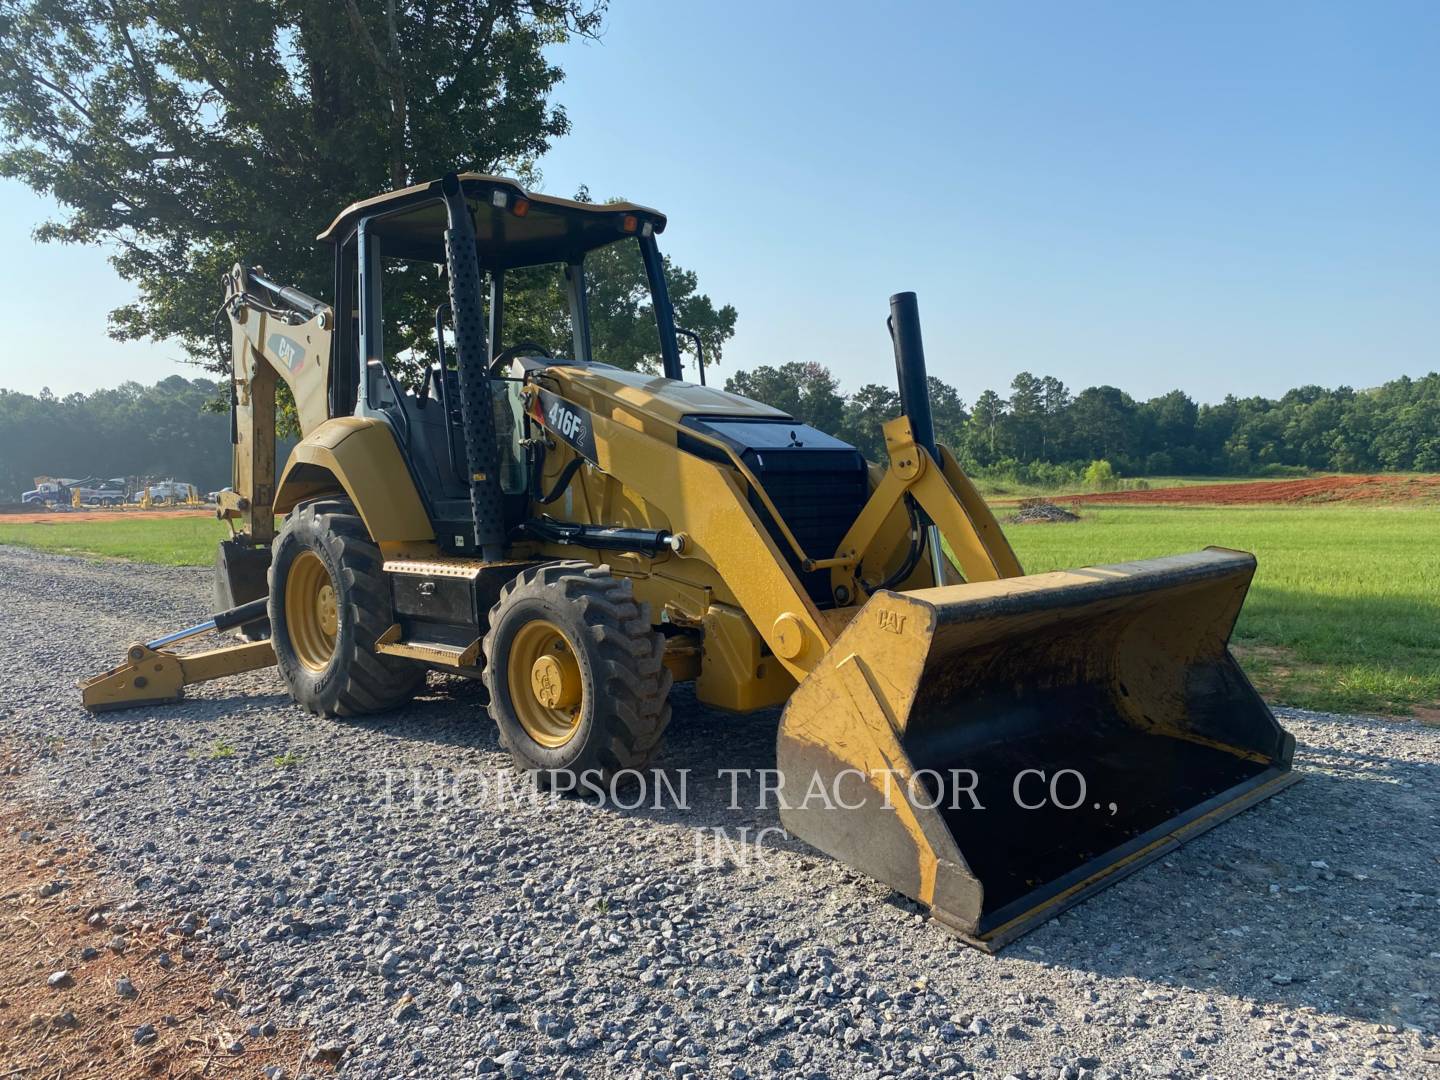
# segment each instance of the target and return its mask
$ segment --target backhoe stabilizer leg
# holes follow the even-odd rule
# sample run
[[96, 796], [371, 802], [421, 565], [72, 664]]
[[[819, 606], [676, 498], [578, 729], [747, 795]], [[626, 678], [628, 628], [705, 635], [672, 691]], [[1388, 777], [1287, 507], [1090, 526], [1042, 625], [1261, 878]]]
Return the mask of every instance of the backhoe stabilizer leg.
[[150, 647], [137, 641], [128, 648], [125, 662], [109, 671], [80, 682], [83, 706], [93, 712], [180, 701], [185, 686], [273, 666], [276, 661], [269, 641], [240, 643], [202, 652], [182, 655]]

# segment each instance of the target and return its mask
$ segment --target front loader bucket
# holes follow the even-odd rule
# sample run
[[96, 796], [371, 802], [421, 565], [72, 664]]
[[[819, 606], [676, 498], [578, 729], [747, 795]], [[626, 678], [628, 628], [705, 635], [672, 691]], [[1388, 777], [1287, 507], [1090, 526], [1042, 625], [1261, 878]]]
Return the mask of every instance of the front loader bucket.
[[901, 593], [879, 592], [858, 612], [817, 667], [798, 687], [782, 715], [777, 762], [783, 781], [782, 822], [790, 833], [930, 907], [934, 916], [973, 946], [994, 950], [1083, 898], [1298, 779], [1291, 769], [1293, 744], [1237, 665], [1226, 645], [1256, 566], [1250, 554], [1214, 548], [1180, 556]]

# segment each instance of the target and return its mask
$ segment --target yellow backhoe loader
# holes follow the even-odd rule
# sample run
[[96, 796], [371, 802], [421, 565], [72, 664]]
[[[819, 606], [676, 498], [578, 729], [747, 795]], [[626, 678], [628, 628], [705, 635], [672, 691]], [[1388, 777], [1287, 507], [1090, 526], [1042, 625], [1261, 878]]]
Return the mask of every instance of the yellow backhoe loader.
[[[241, 266], [227, 278], [225, 307], [233, 332], [234, 482], [217, 511], [236, 529], [217, 554], [215, 619], [129, 650], [126, 664], [82, 684], [84, 703], [94, 710], [174, 700], [193, 682], [274, 664], [297, 704], [326, 717], [376, 713], [408, 700], [432, 668], [485, 680], [491, 714], [516, 765], [545, 777], [586, 773], [609, 779], [653, 760], [669, 719], [672, 680], [692, 680], [700, 702], [737, 713], [785, 704], [776, 741], [784, 826], [793, 834], [922, 903], [964, 940], [989, 950], [1292, 781], [1292, 743], [1235, 663], [1227, 643], [1256, 565], [1251, 554], [1214, 548], [1174, 557], [1026, 576], [987, 506], [933, 431], [915, 295], [891, 297], [890, 330], [904, 414], [884, 427], [888, 462], [868, 463], [853, 447], [772, 407], [684, 380], [657, 237], [666, 218], [639, 204], [585, 204], [531, 193], [503, 177], [454, 175], [350, 205], [319, 238], [334, 249], [335, 301], [328, 305]], [[610, 367], [592, 333], [585, 262], [600, 253], [643, 263], [663, 377]], [[563, 268], [569, 358], [508, 335], [507, 286], [551, 263]], [[402, 341], [414, 341], [414, 302], [386, 307], [386, 289], [424, 279], [437, 285], [434, 351], [418, 391], [396, 380]], [[276, 378], [290, 385], [302, 435], [275, 483]], [[249, 639], [197, 654], [168, 647], [196, 633], [241, 628]]]

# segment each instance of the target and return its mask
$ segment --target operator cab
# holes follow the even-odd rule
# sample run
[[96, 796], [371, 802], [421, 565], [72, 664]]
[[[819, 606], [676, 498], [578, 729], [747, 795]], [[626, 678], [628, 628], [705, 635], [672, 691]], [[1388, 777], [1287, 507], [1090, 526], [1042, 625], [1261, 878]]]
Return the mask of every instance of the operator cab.
[[[549, 365], [611, 360], [622, 366], [660, 366], [667, 378], [681, 379], [681, 367], [662, 260], [654, 237], [665, 228], [665, 216], [632, 203], [597, 204], [531, 194], [510, 179], [465, 173], [458, 178], [473, 219], [479, 267], [486, 280], [485, 314], [501, 487], [509, 522], [522, 519], [529, 496], [521, 358]], [[382, 195], [347, 207], [319, 238], [335, 245], [336, 349], [331, 368], [331, 416], [360, 415], [385, 419], [402, 446], [442, 547], [461, 554], [475, 550], [455, 350], [445, 267], [446, 210], [439, 181]], [[606, 318], [611, 312], [643, 310], [647, 303], [654, 318], [654, 334], [634, 341], [633, 322]]]

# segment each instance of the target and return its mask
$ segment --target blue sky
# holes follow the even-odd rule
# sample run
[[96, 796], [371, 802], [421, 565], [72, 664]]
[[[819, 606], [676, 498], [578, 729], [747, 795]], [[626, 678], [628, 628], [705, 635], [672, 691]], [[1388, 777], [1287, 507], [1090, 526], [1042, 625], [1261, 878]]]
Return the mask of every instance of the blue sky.
[[[559, 93], [575, 128], [542, 162], [546, 190], [567, 195], [583, 182], [598, 196], [620, 195], [664, 209], [672, 221], [661, 245], [741, 316], [719, 372], [795, 359], [827, 362], [847, 387], [894, 378], [883, 322], [890, 292], [918, 292], [932, 372], [955, 384], [967, 400], [1024, 370], [1058, 375], [1074, 388], [1108, 382], [1145, 397], [1179, 386], [1202, 401], [1234, 393], [1275, 395], [1298, 383], [1369, 385], [1440, 368], [1440, 64], [1440, 5], [1428, 3], [1067, 3], [907, 4], [689, 3], [614, 0], [604, 40], [556, 50], [568, 76]], [[106, 310], [129, 297], [98, 251], [33, 247], [27, 235], [44, 206], [10, 182], [0, 187], [0, 315], [8, 337], [0, 356], [0, 386], [65, 391], [172, 373], [175, 348], [116, 344], [104, 337]]]

